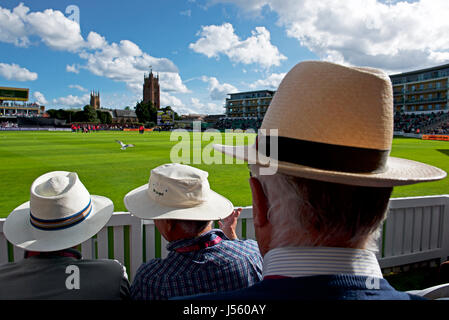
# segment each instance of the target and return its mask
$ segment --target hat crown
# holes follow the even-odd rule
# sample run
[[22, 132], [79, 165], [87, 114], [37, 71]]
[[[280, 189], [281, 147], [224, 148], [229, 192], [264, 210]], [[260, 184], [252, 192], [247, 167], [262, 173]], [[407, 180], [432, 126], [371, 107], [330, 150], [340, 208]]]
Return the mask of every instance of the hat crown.
[[209, 174], [205, 171], [185, 165], [174, 163], [160, 166], [152, 170], [149, 181], [149, 185], [147, 191], [149, 197], [157, 203], [163, 206], [177, 208], [184, 208], [193, 207], [201, 204], [206, 201], [211, 190], [207, 178]]
[[73, 172], [55, 171], [43, 175], [37, 178], [32, 184], [30, 194], [30, 210], [33, 216], [39, 219], [46, 220], [54, 220], [66, 218], [84, 209], [89, 203], [91, 198], [88, 191], [79, 179], [77, 174]]
[[279, 136], [302, 140], [338, 145], [381, 150], [390, 150], [393, 134], [393, 98], [391, 81], [388, 75], [380, 70], [369, 68], [354, 68], [321, 61], [306, 61], [298, 64], [287, 73], [276, 92], [264, 118], [261, 129], [278, 129]]
[[67, 176], [54, 176], [40, 184], [36, 186], [35, 191], [36, 195], [44, 196], [48, 197], [55, 196], [62, 194], [65, 189], [70, 185], [70, 178]]

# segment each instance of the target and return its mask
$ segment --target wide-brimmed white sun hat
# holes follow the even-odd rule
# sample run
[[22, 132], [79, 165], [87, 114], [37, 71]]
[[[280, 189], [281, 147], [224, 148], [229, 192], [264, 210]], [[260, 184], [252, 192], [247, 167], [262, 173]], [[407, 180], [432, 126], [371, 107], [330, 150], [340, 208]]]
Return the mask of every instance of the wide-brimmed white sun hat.
[[443, 179], [447, 175], [443, 170], [427, 164], [405, 159], [390, 157], [393, 134], [393, 99], [392, 86], [389, 76], [379, 69], [360, 67], [350, 67], [322, 61], [305, 61], [296, 65], [286, 74], [273, 98], [264, 118], [254, 145], [245, 146], [213, 145], [215, 149], [229, 155], [264, 167], [277, 165], [277, 172], [305, 178], [343, 184], [378, 187], [389, 187]]
[[162, 165], [151, 170], [149, 183], [141, 186], [129, 192], [124, 198], [124, 204], [131, 214], [143, 219], [163, 219], [196, 220], [206, 221], [222, 219], [230, 215], [233, 211], [233, 204], [227, 199], [211, 189], [208, 180], [208, 172], [190, 166], [174, 163]]
[[7, 218], [4, 224], [3, 229], [5, 236], [11, 243], [26, 250], [42, 252], [57, 251], [75, 246], [89, 239], [101, 230], [106, 224], [115, 210], [111, 200], [103, 196], [91, 195], [80, 180], [76, 173], [63, 171], [53, 171], [40, 176], [32, 183], [29, 201], [14, 209]]

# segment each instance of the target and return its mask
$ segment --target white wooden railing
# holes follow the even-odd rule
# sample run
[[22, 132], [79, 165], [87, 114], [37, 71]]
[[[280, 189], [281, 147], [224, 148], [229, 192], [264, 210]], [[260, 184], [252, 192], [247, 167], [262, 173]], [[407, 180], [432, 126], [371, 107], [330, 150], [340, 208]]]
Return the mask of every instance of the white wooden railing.
[[[377, 256], [382, 269], [436, 259], [444, 262], [449, 256], [449, 195], [434, 196], [403, 198], [395, 198], [390, 200], [390, 207], [387, 219], [384, 224], [382, 235], [378, 240], [379, 250]], [[116, 259], [126, 265], [131, 280], [139, 266], [144, 262], [157, 257], [165, 257], [167, 253], [165, 240], [160, 235], [151, 220], [141, 220], [131, 215], [127, 212], [115, 212], [107, 224], [97, 235], [80, 245], [80, 249], [84, 257], [93, 259], [106, 258]], [[17, 261], [23, 258], [24, 251], [8, 243], [3, 234], [3, 224], [5, 219], [0, 219], [0, 264]], [[238, 222], [236, 231], [240, 239], [248, 238], [255, 239], [252, 215], [252, 207], [244, 207]]]

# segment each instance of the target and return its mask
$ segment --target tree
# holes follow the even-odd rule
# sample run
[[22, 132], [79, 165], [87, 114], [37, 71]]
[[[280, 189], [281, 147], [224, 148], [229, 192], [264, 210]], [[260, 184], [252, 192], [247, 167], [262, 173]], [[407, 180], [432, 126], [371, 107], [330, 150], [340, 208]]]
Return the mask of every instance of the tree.
[[76, 111], [72, 110], [58, 109], [59, 110], [53, 109], [48, 109], [50, 110], [46, 110], [51, 119], [52, 118], [63, 120], [66, 120], [67, 123], [71, 123], [71, 122], [75, 121], [75, 116]]
[[136, 104], [135, 111], [137, 116], [139, 120], [139, 122], [144, 123], [152, 121], [152, 122], [156, 122], [157, 118], [157, 110], [156, 108], [150, 100], [148, 103], [143, 103], [143, 101], [141, 101]]
[[83, 122], [87, 121], [85, 116], [85, 112], [83, 111], [77, 111], [72, 114], [71, 119], [72, 122]]
[[100, 123], [105, 124], [111, 124], [112, 122], [112, 117], [110, 113], [111, 112], [97, 110], [97, 116], [100, 121]]
[[178, 113], [173, 110], [171, 106], [167, 106], [163, 108], [160, 109], [163, 110], [165, 113], [167, 110], [171, 110], [174, 114], [174, 120], [181, 120], [181, 118], [178, 114]]
[[85, 118], [87, 122], [98, 122], [97, 112], [96, 112], [95, 108], [89, 105], [86, 105], [84, 108]]

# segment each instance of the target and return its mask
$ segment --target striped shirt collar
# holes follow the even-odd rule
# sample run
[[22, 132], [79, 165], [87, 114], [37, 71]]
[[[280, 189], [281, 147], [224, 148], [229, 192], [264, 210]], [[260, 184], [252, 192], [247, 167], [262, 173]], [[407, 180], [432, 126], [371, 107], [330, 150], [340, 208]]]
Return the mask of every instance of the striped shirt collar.
[[382, 273], [375, 254], [371, 251], [362, 249], [327, 247], [285, 247], [273, 249], [267, 252], [264, 257], [263, 268], [263, 277], [296, 277], [337, 274], [347, 274], [383, 278]]

